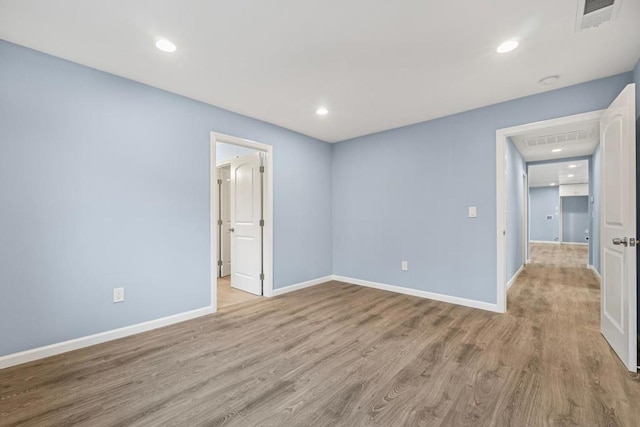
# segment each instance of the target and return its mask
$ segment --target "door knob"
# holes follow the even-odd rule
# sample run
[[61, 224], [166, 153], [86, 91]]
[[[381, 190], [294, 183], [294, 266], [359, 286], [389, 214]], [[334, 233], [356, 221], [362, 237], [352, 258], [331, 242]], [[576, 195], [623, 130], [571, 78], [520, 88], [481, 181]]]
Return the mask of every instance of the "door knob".
[[624, 238], [613, 238], [612, 240], [614, 245], [622, 245], [626, 247], [628, 244], [628, 242], [626, 237], [622, 237]]
[[234, 232], [235, 231], [233, 227], [228, 229], [230, 232]]

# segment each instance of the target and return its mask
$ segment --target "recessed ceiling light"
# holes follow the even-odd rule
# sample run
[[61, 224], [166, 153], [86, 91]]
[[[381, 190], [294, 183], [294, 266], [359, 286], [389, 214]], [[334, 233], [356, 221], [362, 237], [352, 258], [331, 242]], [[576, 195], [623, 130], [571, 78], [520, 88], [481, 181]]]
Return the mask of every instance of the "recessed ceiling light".
[[327, 108], [323, 107], [320, 107], [316, 110], [316, 114], [319, 115], [327, 115], [328, 113], [328, 112]]
[[549, 184], [551, 185], [549, 186], [553, 186], [557, 185], [553, 182]]
[[554, 76], [545, 77], [538, 82], [541, 84], [547, 86], [555, 84], [559, 79], [559, 77], [558, 75], [554, 75]]
[[568, 177], [571, 178], [575, 176], [573, 174], [569, 174]]
[[175, 44], [168, 40], [164, 39], [160, 39], [155, 44], [158, 49], [164, 52], [169, 52], [167, 53], [175, 52], [177, 48], [176, 48]]
[[557, 152], [561, 152], [563, 150], [560, 148], [555, 148], [557, 149], [553, 149], [552, 152], [557, 153]]
[[570, 168], [575, 168], [578, 166], [574, 164], [572, 165], [567, 166]]
[[519, 42], [515, 40], [508, 40], [499, 45], [497, 49], [496, 49], [498, 53], [506, 53], [512, 51], [518, 47], [519, 46]]

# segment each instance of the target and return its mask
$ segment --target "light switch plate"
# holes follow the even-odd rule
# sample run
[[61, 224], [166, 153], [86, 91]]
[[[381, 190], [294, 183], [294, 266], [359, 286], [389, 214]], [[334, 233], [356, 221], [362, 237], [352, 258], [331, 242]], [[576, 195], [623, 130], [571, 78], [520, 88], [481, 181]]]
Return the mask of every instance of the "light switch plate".
[[475, 206], [472, 206], [468, 208], [468, 217], [471, 218], [476, 218], [477, 216], [477, 210]]
[[404, 271], [408, 271], [408, 262], [406, 261], [402, 261], [401, 264], [401, 270]]

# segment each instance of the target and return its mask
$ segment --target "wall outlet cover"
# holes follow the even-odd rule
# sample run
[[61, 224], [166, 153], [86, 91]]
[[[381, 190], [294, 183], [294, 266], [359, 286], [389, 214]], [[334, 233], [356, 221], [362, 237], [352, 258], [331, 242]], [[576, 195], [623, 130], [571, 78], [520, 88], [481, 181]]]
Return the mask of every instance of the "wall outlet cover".
[[114, 303], [123, 302], [125, 297], [125, 292], [124, 287], [119, 287], [121, 288], [114, 288], [113, 291], [113, 301]]

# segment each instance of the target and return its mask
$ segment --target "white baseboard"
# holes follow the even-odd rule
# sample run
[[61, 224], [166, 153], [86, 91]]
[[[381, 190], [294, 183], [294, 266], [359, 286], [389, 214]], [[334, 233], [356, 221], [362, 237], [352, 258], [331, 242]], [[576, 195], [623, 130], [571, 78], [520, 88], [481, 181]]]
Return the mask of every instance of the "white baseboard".
[[276, 296], [295, 291], [317, 285], [328, 282], [333, 280], [333, 275], [327, 276], [291, 285], [285, 287], [279, 288], [274, 289], [271, 296]]
[[33, 349], [7, 355], [0, 357], [0, 369], [2, 369], [71, 351], [114, 340], [174, 324], [189, 320], [215, 312], [216, 311], [210, 306], [158, 319], [99, 333]]
[[599, 281], [602, 282], [601, 276], [598, 271], [597, 271], [593, 265], [589, 264], [588, 263], [588, 268], [593, 271], [593, 272]]
[[519, 275], [522, 271], [524, 267], [524, 265], [521, 265], [521, 266], [518, 270], [508, 282], [507, 285], [507, 290], [512, 286]]
[[332, 280], [378, 289], [408, 295], [450, 303], [489, 311], [496, 312], [500, 312], [496, 304], [441, 294], [392, 285], [385, 284], [336, 275], [333, 275]]
[[574, 245], [587, 246], [589, 245], [588, 241], [587, 243], [581, 242], [563, 242], [560, 244], [565, 245]]
[[530, 243], [534, 243], [551, 244], [560, 244], [560, 242], [558, 241], [546, 241], [530, 240]]
[[525, 263], [526, 264], [531, 264], [531, 259], [527, 259]]

